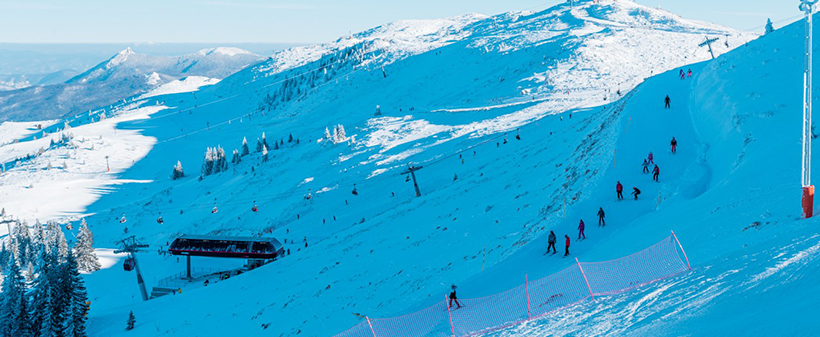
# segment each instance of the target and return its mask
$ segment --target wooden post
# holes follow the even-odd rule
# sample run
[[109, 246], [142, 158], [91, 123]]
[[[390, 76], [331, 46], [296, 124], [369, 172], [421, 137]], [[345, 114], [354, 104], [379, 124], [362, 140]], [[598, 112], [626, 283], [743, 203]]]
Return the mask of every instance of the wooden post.
[[625, 130], [625, 135], [628, 131], [628, 129], [631, 122], [631, 116], [628, 118], [628, 122]]
[[371, 331], [373, 335], [373, 337], [377, 337], [373, 328], [370, 320], [369, 317], [366, 316], [365, 318], [366, 318], [368, 324]]
[[450, 306], [447, 301], [448, 299], [446, 293], [445, 295], [445, 299], [444, 303], [447, 308], [449, 320], [451, 328], [452, 336], [455, 337], [454, 327], [453, 324], [452, 317], [450, 309]]
[[527, 274], [525, 274], [525, 285], [527, 304], [528, 320], [532, 320], [530, 306], [530, 301], [528, 289], [528, 285]]
[[588, 287], [588, 289], [593, 300], [595, 300], [593, 293], [592, 293], [590, 285], [584, 271], [583, 270], [576, 256], [576, 262], [583, 276]]

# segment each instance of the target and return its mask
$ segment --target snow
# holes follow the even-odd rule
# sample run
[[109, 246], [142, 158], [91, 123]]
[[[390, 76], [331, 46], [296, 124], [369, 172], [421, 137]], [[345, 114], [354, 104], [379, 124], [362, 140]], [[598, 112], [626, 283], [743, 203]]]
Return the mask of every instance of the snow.
[[[692, 272], [636, 290], [580, 304], [489, 336], [588, 335], [717, 335], [735, 333], [752, 319], [757, 323], [752, 334], [799, 334], [820, 329], [812, 316], [817, 289], [817, 220], [799, 220], [798, 185], [799, 140], [795, 119], [800, 109], [800, 24], [793, 25], [745, 44], [756, 36], [681, 18], [667, 12], [620, 0], [558, 5], [545, 11], [392, 23], [318, 46], [290, 49], [205, 87], [179, 80], [184, 90], [162, 92], [164, 105], [151, 98], [123, 103], [105, 121], [83, 125], [86, 115], [71, 121], [77, 149], [54, 148], [0, 177], [0, 203], [11, 215], [25, 219], [73, 221], [85, 215], [106, 269], [85, 276], [92, 300], [89, 335], [123, 335], [124, 318], [133, 309], [139, 325], [128, 335], [151, 336], [253, 334], [331, 336], [361, 321], [354, 313], [375, 317], [397, 317], [431, 305], [456, 283], [462, 297], [482, 297], [520, 285], [525, 273], [532, 280], [568, 267], [574, 260], [543, 255], [546, 233], [573, 234], [579, 219], [586, 219], [588, 240], [573, 243], [573, 256], [582, 261], [608, 260], [640, 250], [675, 231], [692, 262]], [[207, 286], [178, 279], [186, 262], [155, 253], [181, 234], [256, 235], [287, 239], [291, 255], [263, 267]], [[140, 302], [134, 275], [118, 268], [118, 256], [106, 255], [127, 234], [151, 245], [138, 256], [148, 287], [167, 281], [184, 289], [183, 293]], [[226, 171], [199, 179], [199, 170], [206, 147], [240, 148], [243, 136], [249, 138], [252, 153]], [[293, 134], [301, 144], [286, 143], [263, 163], [252, 142], [264, 132], [271, 142]], [[0, 146], [0, 159], [6, 161], [48, 145], [48, 138]], [[343, 125], [355, 143], [312, 142], [335, 125]], [[640, 162], [652, 150], [661, 172], [659, 184], [640, 173]], [[639, 200], [614, 201], [615, 181], [643, 190]], [[220, 270], [235, 268], [243, 261], [195, 258], [195, 266]], [[707, 35], [720, 36], [716, 61], [699, 44]], [[423, 167], [415, 173], [422, 197], [403, 173], [408, 162]], [[607, 228], [593, 227], [598, 206], [607, 210]], [[180, 160], [188, 176], [171, 181], [171, 169]], [[677, 154], [668, 153], [672, 135], [680, 142]], [[679, 68], [694, 70], [692, 78], [678, 79]], [[49, 161], [56, 167], [66, 160], [69, 169], [44, 170]], [[105, 155], [112, 159], [112, 173], [102, 170]], [[672, 98], [672, 109], [662, 109], [665, 94]], [[161, 212], [165, 224], [154, 222]], [[116, 221], [124, 212], [127, 224]], [[377, 104], [383, 115], [372, 115]]]
[[197, 91], [204, 86], [213, 85], [219, 82], [221, 80], [200, 76], [191, 76], [172, 81], [150, 91], [140, 96], [139, 99], [143, 99], [157, 96], [174, 94]]

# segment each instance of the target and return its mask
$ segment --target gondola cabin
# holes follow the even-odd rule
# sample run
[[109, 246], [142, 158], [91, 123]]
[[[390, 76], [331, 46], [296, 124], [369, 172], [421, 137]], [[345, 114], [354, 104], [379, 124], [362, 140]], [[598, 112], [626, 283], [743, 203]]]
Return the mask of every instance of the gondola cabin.
[[178, 255], [233, 258], [260, 259], [275, 259], [283, 256], [285, 251], [281, 243], [275, 238], [241, 237], [185, 235], [174, 240], [168, 250], [171, 254]]

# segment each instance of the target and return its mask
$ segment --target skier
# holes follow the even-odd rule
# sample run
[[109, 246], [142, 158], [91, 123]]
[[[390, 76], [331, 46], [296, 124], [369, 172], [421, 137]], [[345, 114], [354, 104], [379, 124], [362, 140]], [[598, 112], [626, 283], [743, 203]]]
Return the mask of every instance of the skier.
[[665, 109], [671, 109], [671, 104], [670, 106], [671, 101], [670, 97], [667, 95], [664, 100], [665, 102]]
[[505, 132], [504, 137], [503, 144], [507, 144], [508, 142], [507, 137]]
[[688, 76], [686, 77], [692, 77], [692, 70], [690, 69], [688, 69]]
[[659, 172], [659, 167], [656, 165], [655, 164], [653, 171], [653, 180], [657, 182], [660, 180], [658, 180]]
[[616, 185], [616, 191], [618, 200], [622, 200], [623, 198], [623, 196], [622, 191], [623, 193], [623, 188], [622, 184], [618, 181]]
[[638, 199], [638, 195], [642, 192], [636, 187], [633, 187], [633, 191], [634, 192], [630, 193], [634, 195], [634, 199], [636, 200]]
[[681, 80], [685, 79], [685, 74], [683, 69], [681, 69], [679, 73], [680, 78]]
[[653, 160], [654, 158], [653, 153], [650, 151], [648, 155], [648, 158], [647, 159], [649, 164], [654, 164]]
[[645, 158], [642, 164], [642, 174], [646, 174], [650, 172], [649, 171], [648, 167], [649, 163], [648, 162]]
[[551, 248], [553, 252], [553, 254], [557, 253], [555, 246], [556, 240], [557, 242], [556, 237], [553, 231], [550, 231], [550, 233], [548, 239], [548, 248], [547, 252], [549, 252]]
[[449, 307], [452, 307], [452, 304], [455, 300], [456, 306], [457, 304], [457, 309], [461, 307], [461, 306], [457, 299], [456, 290], [457, 286], [453, 285], [451, 287], [452, 290], [450, 294], [449, 295]]
[[584, 233], [585, 225], [582, 219], [580, 222], [578, 228], [579, 232], [578, 236], [578, 240], [581, 240], [581, 238], [585, 239], [586, 238]]
[[598, 211], [597, 213], [599, 220], [599, 227], [605, 227], [605, 213], [601, 206]]
[[567, 234], [566, 236], [565, 234], [565, 257], [569, 255], [570, 239]]
[[675, 138], [676, 137], [673, 137], [670, 144], [671, 144], [671, 151], [673, 154], [677, 152], [676, 151], [677, 142]]

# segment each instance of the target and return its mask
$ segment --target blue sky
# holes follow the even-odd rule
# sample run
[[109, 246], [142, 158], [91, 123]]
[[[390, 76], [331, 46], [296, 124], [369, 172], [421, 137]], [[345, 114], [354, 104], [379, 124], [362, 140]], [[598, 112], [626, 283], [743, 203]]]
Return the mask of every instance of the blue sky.
[[[299, 43], [328, 41], [350, 32], [356, 32], [398, 19], [437, 18], [472, 12], [494, 14], [512, 10], [541, 10], [559, 1], [544, 0], [357, 0], [236, 0], [118, 0], [112, 1], [90, 0], [0, 0], [0, 42], [31, 43], [193, 42], [235, 42]], [[739, 29], [760, 31], [768, 16], [776, 21], [801, 15], [797, 8], [798, 0], [637, 0], [640, 4], [664, 8], [688, 18], [710, 21]]]

